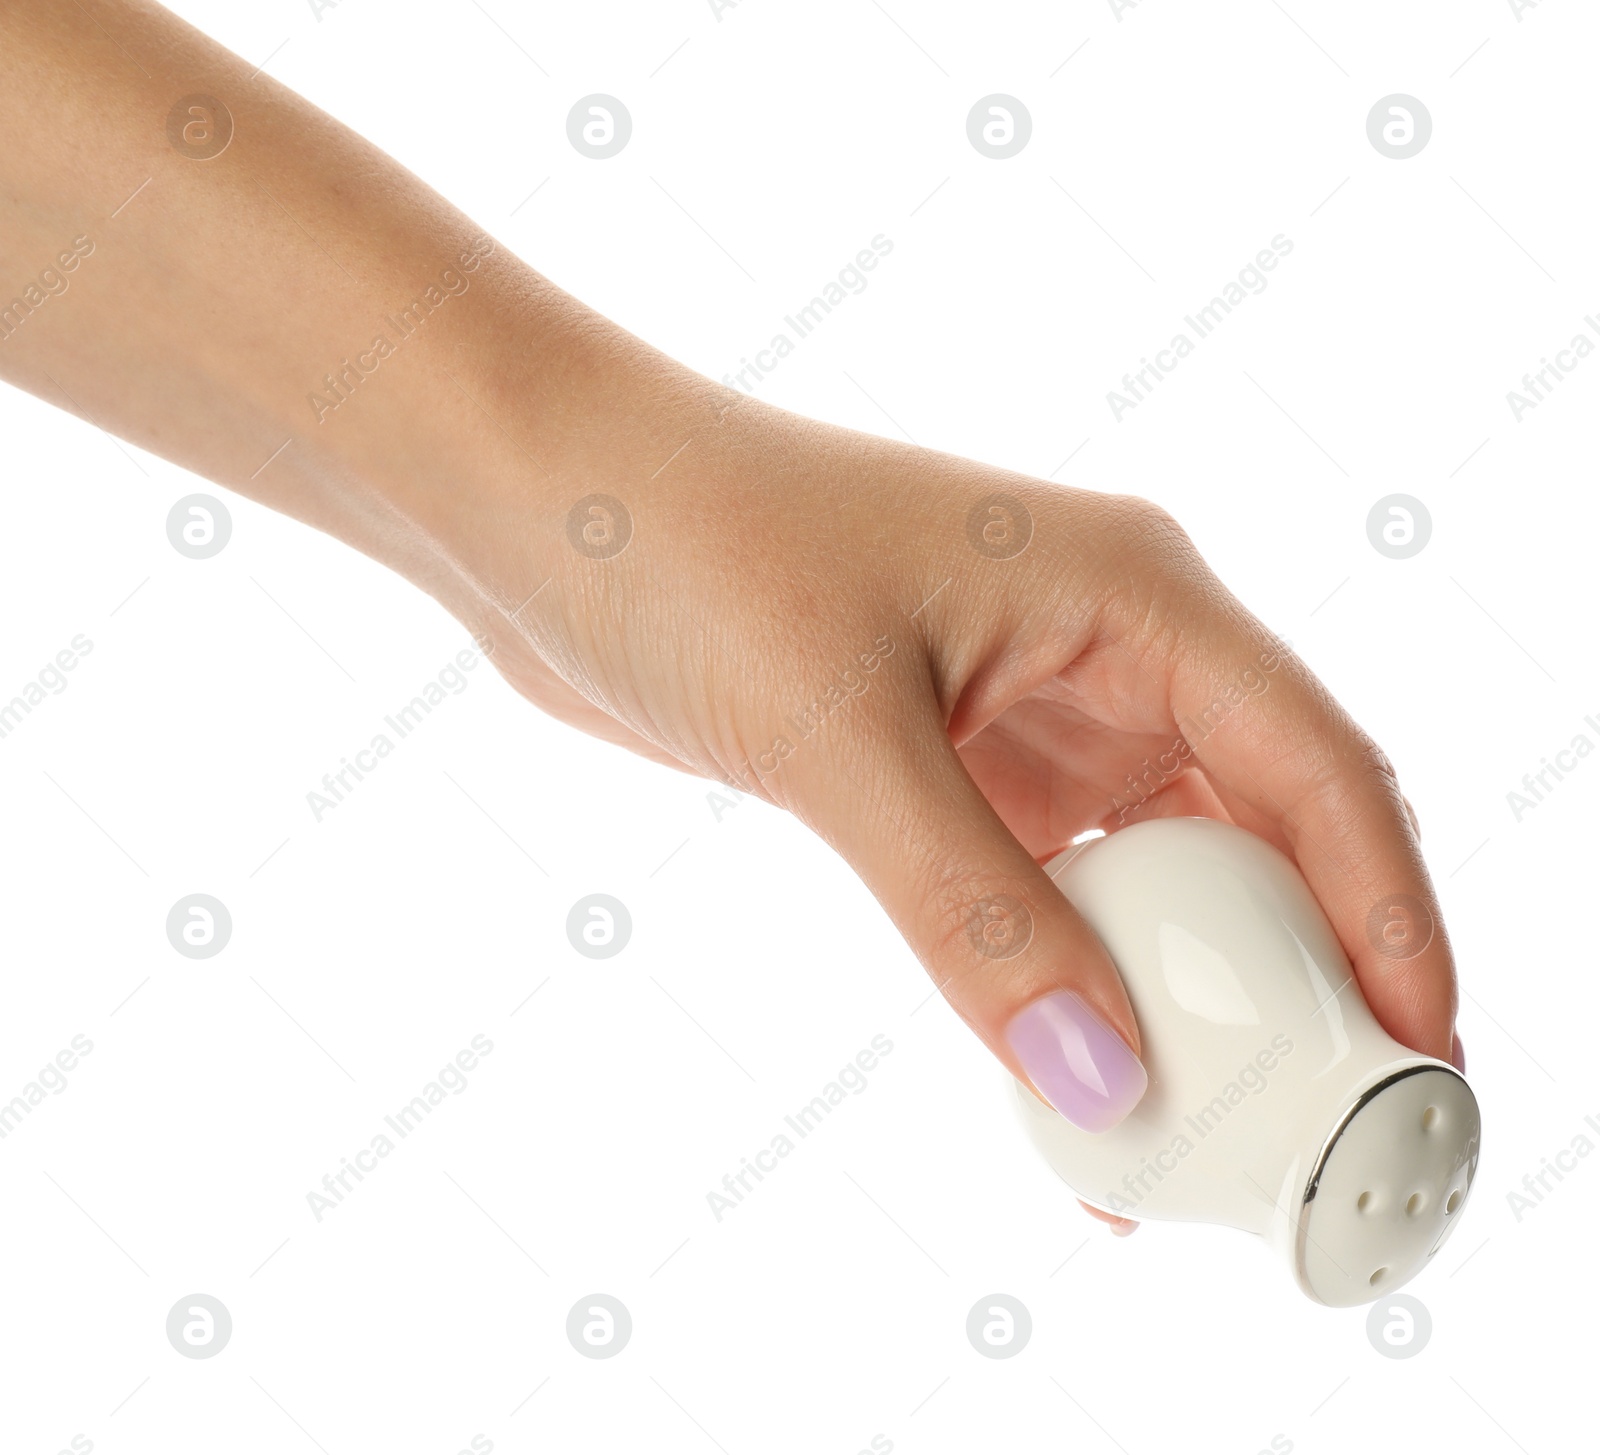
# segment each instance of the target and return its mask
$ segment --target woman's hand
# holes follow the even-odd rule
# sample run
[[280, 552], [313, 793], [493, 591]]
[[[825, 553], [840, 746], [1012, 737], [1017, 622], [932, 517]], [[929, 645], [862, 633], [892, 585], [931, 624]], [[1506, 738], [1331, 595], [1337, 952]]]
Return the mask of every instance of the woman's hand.
[[[1173, 520], [1142, 499], [1091, 494], [789, 416], [688, 377], [657, 417], [635, 418], [612, 458], [566, 471], [566, 479], [614, 482], [533, 513], [520, 547], [499, 541], [486, 595], [524, 606], [468, 621], [495, 641], [493, 658], [523, 693], [556, 716], [659, 761], [732, 784], [793, 812], [844, 855], [889, 913], [946, 998], [1000, 1060], [1074, 1123], [1100, 1130], [1124, 1117], [1145, 1090], [1136, 1020], [1106, 951], [1039, 866], [1078, 835], [1159, 814], [1201, 814], [1235, 821], [1293, 856], [1333, 922], [1375, 1015], [1397, 1039], [1423, 1053], [1450, 1058], [1455, 1000], [1452, 961], [1409, 808], [1387, 759], [1301, 663], [1223, 587]], [[1373, 907], [1408, 896], [1425, 907], [1433, 934], [1409, 956], [1368, 934]]]
[[[952, 1005], [1003, 1063], [1075, 1123], [1101, 1129], [1122, 1118], [1145, 1090], [1137, 1024], [1106, 952], [1038, 865], [1080, 833], [1163, 812], [1227, 816], [1293, 855], [1334, 923], [1374, 1013], [1397, 1040], [1439, 1058], [1451, 1055], [1455, 995], [1451, 957], [1410, 814], [1389, 763], [1307, 670], [1224, 589], [1174, 523], [1148, 503], [1073, 490], [796, 418], [705, 381], [584, 307], [526, 266], [390, 157], [149, 0], [13, 1], [0, 54], [0, 246], [43, 280], [0, 353], [0, 376], [176, 462], [337, 535], [428, 589], [492, 646], [493, 658], [521, 692], [560, 718], [659, 761], [736, 784], [790, 810], [844, 854], [884, 906]], [[1369, 915], [1410, 900], [1429, 923], [1414, 947], [1369, 933]], [[186, 117], [225, 146], [184, 147]]]

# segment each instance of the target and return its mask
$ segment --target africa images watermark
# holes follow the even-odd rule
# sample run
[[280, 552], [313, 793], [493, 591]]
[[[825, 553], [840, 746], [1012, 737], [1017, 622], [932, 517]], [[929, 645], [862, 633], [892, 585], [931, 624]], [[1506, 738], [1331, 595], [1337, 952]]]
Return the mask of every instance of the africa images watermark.
[[341, 767], [324, 775], [320, 787], [307, 792], [306, 800], [316, 822], [320, 823], [325, 814], [340, 806], [363, 780], [394, 752], [398, 743], [407, 737], [450, 696], [460, 696], [469, 684], [467, 676], [488, 654], [493, 647], [487, 635], [473, 638], [478, 651], [464, 647], [405, 705], [383, 719], [393, 736], [381, 731], [373, 735], [368, 745], [343, 758]]
[[[1579, 767], [1582, 761], [1595, 751], [1596, 743], [1587, 733], [1581, 731], [1574, 735], [1567, 747], [1557, 750], [1552, 757], [1541, 757], [1541, 769], [1523, 776], [1520, 793], [1515, 788], [1507, 793], [1506, 798], [1515, 820], [1520, 823], [1525, 814], [1540, 806], [1565, 778]], [[1584, 725], [1600, 739], [1600, 720], [1592, 714], [1584, 718]]]
[[65, 293], [70, 286], [70, 276], [95, 249], [95, 242], [86, 234], [73, 238], [68, 247], [59, 252], [55, 263], [46, 267], [13, 298], [0, 308], [0, 341], [8, 341], [27, 319], [51, 299]]
[[[1552, 1191], [1551, 1180], [1558, 1184], [1568, 1175], [1577, 1171], [1581, 1160], [1595, 1151], [1596, 1143], [1585, 1131], [1573, 1136], [1568, 1146], [1560, 1149], [1551, 1157], [1542, 1157], [1538, 1172], [1525, 1174], [1522, 1180], [1522, 1191], [1511, 1190], [1506, 1193], [1507, 1203], [1515, 1222], [1519, 1223], [1525, 1215], [1541, 1204]], [[1587, 1129], [1600, 1139], [1600, 1118], [1593, 1114], [1587, 1114], [1584, 1119]]]
[[378, 1133], [351, 1157], [342, 1157], [339, 1170], [323, 1176], [320, 1190], [307, 1191], [306, 1200], [315, 1221], [320, 1223], [326, 1213], [336, 1209], [352, 1191], [351, 1178], [358, 1184], [395, 1150], [399, 1141], [404, 1141], [451, 1095], [460, 1096], [470, 1085], [467, 1073], [477, 1069], [481, 1059], [493, 1053], [494, 1043], [480, 1032], [472, 1037], [469, 1048], [463, 1048], [428, 1081], [419, 1094], [383, 1120], [389, 1130]]
[[1263, 652], [1237, 678], [1215, 694], [1211, 703], [1196, 715], [1187, 715], [1178, 721], [1180, 735], [1169, 749], [1158, 756], [1153, 765], [1149, 757], [1142, 761], [1140, 775], [1129, 774], [1121, 796], [1112, 798], [1112, 806], [1117, 812], [1119, 825], [1125, 823], [1127, 815], [1143, 805], [1163, 787], [1182, 773], [1199, 745], [1250, 698], [1262, 696], [1270, 685], [1270, 675], [1280, 667], [1291, 646], [1287, 639], [1275, 638], [1275, 648]]
[[474, 272], [496, 251], [494, 241], [484, 234], [475, 239], [470, 249], [459, 254], [459, 268], [450, 265], [440, 272], [437, 283], [431, 283], [406, 306], [382, 319], [383, 331], [376, 333], [367, 349], [357, 353], [354, 362], [348, 357], [341, 359], [338, 369], [325, 376], [320, 391], [308, 391], [307, 401], [319, 424], [349, 400], [366, 377], [376, 372], [382, 362], [397, 353], [399, 345], [414, 337], [431, 315], [453, 297], [460, 297], [471, 285], [466, 274]]
[[95, 644], [81, 632], [74, 636], [68, 645], [59, 651], [11, 700], [0, 705], [0, 739], [9, 736], [33, 710], [46, 700], [46, 693], [59, 696], [70, 685], [66, 674], [74, 670], [83, 658], [92, 653]]
[[719, 1222], [753, 1191], [751, 1178], [758, 1184], [796, 1150], [797, 1145], [813, 1133], [849, 1095], [860, 1095], [869, 1087], [868, 1075], [895, 1049], [892, 1040], [880, 1032], [805, 1105], [783, 1119], [788, 1130], [777, 1133], [751, 1157], [742, 1157], [739, 1168], [723, 1177], [720, 1190], [707, 1191], [706, 1199], [715, 1221]]
[[1193, 1152], [1197, 1143], [1212, 1134], [1238, 1107], [1267, 1090], [1268, 1077], [1294, 1050], [1293, 1041], [1281, 1031], [1203, 1106], [1183, 1118], [1185, 1127], [1195, 1135], [1192, 1141], [1187, 1132], [1177, 1132], [1170, 1145], [1157, 1151], [1152, 1158], [1141, 1157], [1138, 1169], [1124, 1174], [1120, 1191], [1109, 1191], [1103, 1206], [1108, 1210], [1123, 1215], [1130, 1213]]
[[833, 678], [822, 691], [784, 716], [782, 723], [795, 734], [779, 733], [769, 747], [743, 762], [739, 786], [748, 788], [747, 779], [759, 780], [763, 776], [771, 776], [797, 751], [798, 745], [814, 737], [828, 718], [836, 716], [854, 700], [862, 696], [871, 685], [869, 678], [896, 649], [892, 638], [885, 633], [876, 638], [871, 649], [856, 654], [861, 670], [851, 666], [836, 670]]
[[[1541, 357], [1541, 367], [1523, 374], [1520, 390], [1508, 390], [1506, 400], [1515, 421], [1520, 424], [1526, 414], [1548, 399], [1558, 385], [1577, 368], [1578, 363], [1595, 352], [1596, 344], [1589, 334], [1580, 329], [1572, 337], [1566, 347], [1557, 349], [1554, 358]], [[1590, 313], [1581, 321], [1600, 338], [1600, 319]]]
[[44, 1103], [47, 1094], [60, 1095], [69, 1085], [67, 1073], [77, 1069], [81, 1058], [90, 1055], [95, 1045], [87, 1036], [80, 1033], [48, 1063], [8, 1102], [0, 1104], [0, 1141], [12, 1135], [35, 1108]]
[[742, 357], [739, 371], [722, 375], [723, 384], [753, 393], [762, 379], [775, 370], [782, 360], [795, 352], [799, 342], [809, 336], [834, 309], [842, 305], [849, 296], [864, 293], [870, 281], [868, 276], [894, 248], [893, 240], [881, 233], [871, 238], [870, 247], [858, 250], [852, 263], [842, 268], [804, 305], [783, 320], [789, 329], [775, 332], [766, 348], [756, 350], [754, 360]]
[[1198, 342], [1210, 336], [1229, 313], [1252, 295], [1266, 291], [1268, 276], [1293, 249], [1295, 243], [1281, 232], [1244, 267], [1209, 302], [1182, 320], [1188, 329], [1176, 331], [1167, 347], [1156, 351], [1154, 360], [1142, 357], [1139, 368], [1123, 376], [1120, 390], [1109, 390], [1106, 397], [1115, 421], [1121, 423], [1125, 414], [1149, 397], [1155, 387], [1197, 348]]

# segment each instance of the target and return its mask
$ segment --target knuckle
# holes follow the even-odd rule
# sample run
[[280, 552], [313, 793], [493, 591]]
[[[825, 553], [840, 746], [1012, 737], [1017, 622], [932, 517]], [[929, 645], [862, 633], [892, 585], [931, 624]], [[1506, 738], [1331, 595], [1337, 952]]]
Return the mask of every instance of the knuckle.
[[1177, 519], [1163, 507], [1142, 497], [1130, 495], [1108, 497], [1104, 507], [1104, 524], [1119, 551], [1164, 561], [1197, 555], [1193, 542]]
[[1096, 579], [1104, 612], [1125, 637], [1170, 643], [1171, 630], [1191, 621], [1197, 610], [1210, 616], [1228, 612], [1230, 599], [1179, 522], [1162, 507], [1135, 495], [1107, 496], [1096, 516]]
[[1378, 793], [1404, 815], [1404, 796], [1400, 789], [1398, 774], [1391, 759], [1373, 737], [1361, 727], [1353, 725], [1341, 760], [1332, 765], [1334, 773], [1361, 789]]
[[1371, 806], [1376, 803], [1399, 825], [1412, 826], [1413, 819], [1392, 760], [1371, 735], [1351, 722], [1345, 732], [1340, 734], [1307, 778], [1305, 801], [1321, 805], [1323, 812], [1344, 828], [1352, 828], [1367, 818]]
[[1148, 611], [1158, 605], [1171, 605], [1184, 595], [1206, 590], [1210, 574], [1192, 540], [1177, 520], [1164, 508], [1141, 497], [1126, 495], [1109, 497], [1100, 511], [1098, 538], [1104, 579], [1113, 597], [1120, 597], [1137, 611]]

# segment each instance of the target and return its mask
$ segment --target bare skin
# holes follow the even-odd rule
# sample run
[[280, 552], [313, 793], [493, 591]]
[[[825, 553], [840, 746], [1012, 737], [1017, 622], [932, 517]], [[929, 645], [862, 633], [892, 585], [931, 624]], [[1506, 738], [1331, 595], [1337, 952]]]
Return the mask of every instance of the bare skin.
[[[1038, 866], [1078, 834], [1158, 814], [1202, 814], [1237, 821], [1295, 858], [1338, 931], [1370, 1006], [1396, 1040], [1450, 1060], [1456, 999], [1453, 959], [1408, 806], [1388, 761], [1321, 685], [1220, 583], [1173, 520], [1147, 501], [1075, 490], [794, 416], [708, 381], [645, 345], [542, 278], [382, 151], [146, 0], [11, 0], [0, 19], [0, 298], [45, 299], [0, 321], [0, 376], [130, 441], [340, 538], [408, 577], [466, 624], [517, 691], [558, 719], [666, 765], [742, 787], [793, 813], [849, 860], [955, 1009], [1003, 1064], [1022, 1076], [1003, 1033], [1016, 1011], [1049, 991], [1072, 987], [1137, 1052], [1140, 1032], [1107, 954]], [[1434, 917], [1431, 943], [1408, 959], [1380, 955], [1366, 928], [1374, 904], [1412, 895]], [[233, 120], [227, 149], [201, 160], [168, 141], [174, 103], [196, 95], [219, 99]], [[979, 954], [972, 930], [981, 906], [1003, 895], [1027, 908], [1032, 937], [1009, 959]], [[1187, 728], [1252, 667], [1270, 684], [1202, 735]], [[850, 671], [859, 682], [807, 737], [784, 721]], [[409, 334], [391, 322], [432, 286], [441, 300]], [[573, 506], [596, 493], [622, 504], [592, 513]], [[217, 119], [197, 114], [197, 150]]]

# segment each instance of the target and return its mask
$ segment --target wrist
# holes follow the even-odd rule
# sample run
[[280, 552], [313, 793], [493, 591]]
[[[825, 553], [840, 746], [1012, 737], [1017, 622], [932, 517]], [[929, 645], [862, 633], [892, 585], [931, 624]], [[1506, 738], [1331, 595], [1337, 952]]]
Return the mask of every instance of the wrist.
[[581, 496], [633, 491], [663, 474], [662, 467], [721, 406], [707, 399], [722, 392], [592, 313], [481, 234], [463, 238], [384, 267], [388, 281], [364, 292], [403, 300], [390, 309], [345, 316], [338, 332], [352, 343], [306, 384], [305, 370], [273, 386], [271, 408], [290, 444], [248, 488], [384, 561], [458, 610], [467, 601], [509, 614], [565, 562], [565, 520]]

